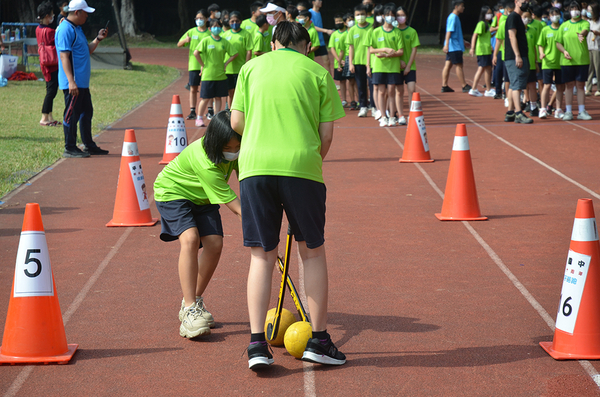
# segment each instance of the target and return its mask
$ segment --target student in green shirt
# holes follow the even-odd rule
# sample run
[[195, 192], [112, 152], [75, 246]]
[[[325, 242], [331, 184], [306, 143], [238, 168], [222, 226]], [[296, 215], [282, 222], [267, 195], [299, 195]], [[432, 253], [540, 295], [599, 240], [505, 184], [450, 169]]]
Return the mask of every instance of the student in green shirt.
[[[479, 97], [483, 96], [492, 97], [496, 94], [491, 88], [492, 56], [490, 22], [493, 16], [492, 10], [487, 6], [482, 6], [478, 23], [473, 34], [470, 51], [469, 52], [471, 56], [477, 55], [478, 68], [473, 80], [473, 86], [468, 95]], [[482, 74], [484, 75], [486, 87], [484, 94], [480, 93], [477, 87]]]
[[271, 37], [269, 33], [269, 25], [266, 20], [266, 16], [260, 15], [256, 20], [259, 27], [252, 37], [253, 44], [252, 45], [252, 58], [255, 58], [264, 54], [271, 51], [270, 40]]
[[[408, 108], [410, 109], [412, 101], [412, 97], [416, 87], [416, 61], [417, 49], [420, 45], [419, 37], [415, 29], [406, 24], [407, 16], [403, 7], [399, 7], [396, 11], [396, 18], [400, 32], [403, 38], [404, 50], [401, 59], [401, 70], [403, 82], [407, 87]], [[396, 97], [397, 107], [400, 108], [403, 106], [403, 87], [400, 87], [400, 91]]]
[[[222, 29], [222, 24], [220, 20], [216, 19], [210, 19], [210, 25], [211, 35], [202, 40], [194, 52], [194, 54], [201, 66], [202, 89], [200, 94], [201, 100], [199, 111], [196, 121], [196, 126], [201, 128], [205, 126], [202, 116], [207, 109], [208, 105], [214, 100], [216, 114], [221, 110], [221, 98], [228, 96], [228, 84], [225, 70], [229, 63], [239, 56], [233, 46], [226, 40], [221, 37]], [[224, 62], [227, 53], [230, 57]]]
[[347, 42], [349, 46], [349, 64], [350, 72], [354, 74], [357, 86], [359, 97], [359, 109], [358, 117], [366, 117], [369, 105], [368, 96], [367, 73], [366, 62], [370, 39], [370, 35], [372, 31], [372, 25], [366, 21], [366, 7], [362, 4], [355, 7], [354, 12], [354, 18], [356, 23], [353, 27], [349, 29], [347, 37]]
[[561, 66], [563, 81], [566, 85], [565, 98], [566, 108], [563, 120], [567, 121], [573, 119], [572, 107], [573, 97], [573, 87], [576, 86], [579, 109], [577, 119], [582, 120], [590, 120], [592, 119], [585, 109], [585, 83], [587, 79], [589, 67], [589, 53], [587, 41], [587, 36], [589, 32], [590, 26], [589, 22], [581, 18], [581, 5], [576, 0], [570, 3], [569, 8], [571, 19], [565, 22], [560, 26], [556, 40], [558, 50], [562, 53], [561, 60]]
[[[505, 96], [508, 92], [510, 83], [506, 67], [504, 62], [505, 58], [505, 54], [504, 50], [505, 46], [506, 32], [505, 25], [507, 18], [513, 11], [514, 2], [508, 2], [504, 8], [504, 12], [499, 19], [495, 45], [492, 60], [493, 66], [497, 69], [495, 70], [496, 78], [496, 94], [494, 98], [498, 99], [502, 98], [502, 94], [503, 90], [502, 85], [502, 81], [504, 81], [504, 90]], [[508, 107], [508, 97], [505, 100], [505, 107]]]
[[[384, 20], [384, 24], [371, 32], [369, 54], [374, 55], [372, 64], [369, 56], [367, 59], [367, 71], [368, 75], [372, 75], [373, 85], [378, 87], [378, 97], [376, 101], [378, 105], [378, 109], [381, 113], [379, 118], [381, 127], [401, 125], [406, 125], [406, 120], [404, 116], [402, 107], [396, 109], [396, 93], [397, 87], [402, 88], [401, 58], [404, 52], [404, 44], [401, 32], [391, 24], [395, 19], [395, 7], [385, 7], [383, 12]], [[386, 110], [389, 111], [389, 120], [386, 116]], [[397, 109], [399, 119], [395, 117], [396, 111]]]
[[342, 100], [342, 104], [345, 108], [348, 103], [346, 99], [347, 87], [349, 92], [351, 100], [352, 101], [354, 97], [354, 92], [350, 80], [354, 81], [354, 78], [343, 74], [347, 53], [346, 35], [347, 37], [348, 30], [345, 24], [343, 16], [340, 13], [333, 16], [336, 29], [331, 35], [328, 46], [334, 60], [334, 73], [333, 75], [334, 81], [339, 82], [340, 88], [340, 96]]
[[251, 337], [248, 349], [249, 369], [271, 366], [273, 357], [265, 340], [264, 326], [270, 299], [273, 271], [277, 258], [282, 217], [285, 210], [304, 267], [305, 288], [311, 319], [312, 337], [308, 342], [302, 360], [331, 365], [343, 365], [346, 357], [336, 349], [327, 331], [328, 278], [324, 240], [326, 189], [323, 178], [322, 164], [332, 142], [334, 122], [345, 115], [334, 81], [327, 70], [304, 55], [309, 51], [310, 37], [306, 29], [294, 22], [283, 21], [278, 23], [273, 39], [275, 50], [245, 64], [241, 69], [232, 109], [232, 128], [242, 136], [244, 141], [240, 154], [240, 196], [242, 204], [244, 245], [252, 248], [247, 290]]
[[242, 21], [241, 28], [249, 33], [253, 37], [258, 30], [258, 26], [256, 20], [261, 14], [260, 10], [263, 6], [264, 2], [256, 1], [251, 4], [250, 9], [251, 13], [251, 17]]
[[301, 11], [295, 21], [299, 23], [308, 31], [311, 42], [311, 47], [307, 56], [314, 61], [315, 57], [315, 53], [321, 45], [319, 38], [318, 33], [314, 27], [311, 20], [312, 16], [308, 10]]
[[[241, 219], [241, 207], [240, 202], [233, 190], [227, 185], [232, 172], [238, 172], [237, 156], [239, 152], [241, 137], [231, 129], [229, 111], [222, 111], [215, 116], [207, 129], [204, 137], [188, 146], [160, 172], [154, 184], [155, 203], [161, 216], [161, 229], [160, 239], [167, 242], [179, 240], [181, 246], [178, 264], [179, 275], [183, 298], [179, 314], [180, 324], [180, 336], [188, 338], [210, 334], [210, 328], [216, 325], [211, 313], [206, 310], [203, 299], [204, 292], [218, 264], [223, 246], [223, 231], [219, 209], [219, 204], [224, 204]], [[203, 252], [198, 255], [201, 247]]]
[[564, 112], [561, 108], [565, 86], [562, 79], [562, 74], [560, 64], [560, 53], [556, 45], [556, 40], [560, 24], [560, 12], [557, 8], [552, 8], [549, 13], [550, 25], [543, 28], [537, 43], [539, 51], [539, 57], [542, 63], [543, 87], [541, 95], [541, 107], [539, 116], [542, 120], [551, 115], [550, 104], [552, 99], [549, 100], [549, 95], [552, 83], [556, 85], [556, 92], [552, 95], [556, 97], [556, 109], [554, 117], [560, 119], [564, 116]]
[[196, 27], [189, 30], [180, 38], [177, 44], [178, 47], [184, 47], [189, 46], [189, 60], [188, 64], [190, 93], [189, 95], [190, 109], [190, 113], [187, 117], [188, 120], [192, 120], [196, 119], [196, 109], [199, 87], [201, 83], [200, 74], [200, 65], [194, 55], [194, 51], [201, 40], [210, 35], [210, 31], [207, 26], [208, 16], [209, 15], [206, 10], [202, 9], [197, 12], [195, 19]]
[[530, 117], [535, 117], [539, 116], [539, 109], [537, 109], [537, 91], [536, 87], [538, 70], [539, 68], [537, 58], [540, 54], [536, 51], [536, 47], [539, 36], [539, 34], [535, 26], [531, 25], [532, 15], [531, 11], [527, 11], [522, 13], [522, 19], [525, 27], [527, 43], [529, 67], [530, 71], [527, 80], [527, 86], [524, 97], [525, 103], [526, 105], [529, 100]]
[[229, 14], [229, 25], [231, 29], [221, 35], [221, 37], [228, 41], [233, 47], [238, 55], [234, 60], [227, 65], [226, 72], [228, 82], [229, 96], [229, 104], [231, 104], [234, 96], [239, 71], [244, 64], [251, 59], [252, 53], [253, 42], [252, 38], [248, 32], [241, 29], [241, 13], [237, 11], [234, 11]]

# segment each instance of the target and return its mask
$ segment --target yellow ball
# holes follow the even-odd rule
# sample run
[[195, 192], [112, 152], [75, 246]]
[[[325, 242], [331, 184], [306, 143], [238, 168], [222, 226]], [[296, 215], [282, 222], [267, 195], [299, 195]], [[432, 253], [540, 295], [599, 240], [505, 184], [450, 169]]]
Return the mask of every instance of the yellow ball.
[[312, 336], [312, 327], [309, 322], [299, 321], [289, 326], [285, 334], [284, 343], [286, 350], [293, 356], [297, 358], [301, 358], [306, 347], [308, 341]]
[[[293, 313], [283, 307], [282, 311], [277, 336], [272, 341], [266, 340], [273, 346], [282, 346], [284, 343], [284, 336], [289, 326], [296, 322], [296, 319]], [[273, 322], [274, 316], [275, 316], [276, 308], [268, 310], [264, 328], [265, 336], [266, 338], [267, 334], [267, 330], [268, 324]]]

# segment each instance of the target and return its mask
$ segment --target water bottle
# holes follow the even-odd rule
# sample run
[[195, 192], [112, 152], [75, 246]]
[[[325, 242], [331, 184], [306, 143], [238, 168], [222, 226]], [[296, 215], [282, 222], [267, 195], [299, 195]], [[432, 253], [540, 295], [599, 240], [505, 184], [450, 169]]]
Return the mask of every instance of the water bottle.
[[20, 30], [21, 29], [17, 28], [15, 30], [15, 40], [20, 40]]

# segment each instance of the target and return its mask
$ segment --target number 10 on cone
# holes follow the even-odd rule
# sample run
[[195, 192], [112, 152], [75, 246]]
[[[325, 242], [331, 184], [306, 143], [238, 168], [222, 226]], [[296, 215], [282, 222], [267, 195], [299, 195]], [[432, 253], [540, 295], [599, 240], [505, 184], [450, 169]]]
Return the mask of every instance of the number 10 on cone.
[[564, 276], [558, 313], [556, 323], [556, 328], [569, 334], [573, 334], [586, 281], [588, 270], [591, 260], [591, 256], [586, 255], [570, 250], [568, 257]]

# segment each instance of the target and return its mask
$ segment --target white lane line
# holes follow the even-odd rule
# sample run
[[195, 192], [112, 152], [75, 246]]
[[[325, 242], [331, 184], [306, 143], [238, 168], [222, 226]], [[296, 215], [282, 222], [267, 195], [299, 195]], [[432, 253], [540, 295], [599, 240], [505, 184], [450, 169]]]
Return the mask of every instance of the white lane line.
[[[305, 397], [316, 397], [316, 392], [315, 375], [313, 370], [314, 364], [303, 361], [304, 387], [304, 393]], [[308, 307], [306, 295], [304, 285], [304, 272], [303, 263], [299, 253], [299, 251], [297, 255], [298, 257], [299, 281], [298, 291], [299, 297], [302, 304], [308, 312]]]

